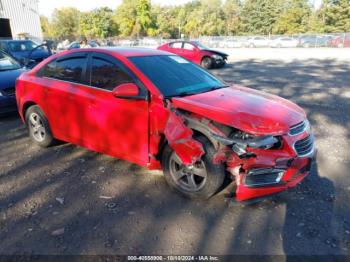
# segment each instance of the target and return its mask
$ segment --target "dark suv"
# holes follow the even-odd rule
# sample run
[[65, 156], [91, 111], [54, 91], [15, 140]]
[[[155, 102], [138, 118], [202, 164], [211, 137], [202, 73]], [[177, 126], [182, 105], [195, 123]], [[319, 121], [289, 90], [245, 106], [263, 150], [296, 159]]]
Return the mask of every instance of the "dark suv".
[[30, 40], [0, 40], [0, 49], [1, 49], [12, 56], [14, 58], [23, 65], [25, 65], [28, 59], [29, 60], [34, 60], [33, 62], [36, 64], [40, 62], [48, 57], [52, 55], [52, 53], [50, 49], [46, 49], [46, 48], [42, 46], [38, 47], [38, 44]]

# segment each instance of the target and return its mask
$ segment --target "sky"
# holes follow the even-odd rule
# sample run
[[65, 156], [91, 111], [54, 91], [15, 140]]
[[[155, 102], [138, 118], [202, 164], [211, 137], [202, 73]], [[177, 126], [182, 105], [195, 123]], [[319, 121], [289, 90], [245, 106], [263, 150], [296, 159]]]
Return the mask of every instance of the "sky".
[[[81, 11], [87, 11], [104, 6], [110, 7], [111, 9], [115, 9], [123, 0], [39, 0], [39, 10], [40, 14], [45, 16], [50, 17], [52, 13], [55, 8], [66, 7], [75, 7]], [[164, 5], [175, 5], [173, 4], [179, 5], [191, 1], [189, 0], [152, 0], [152, 3], [156, 3]], [[322, 0], [308, 0], [317, 7], [320, 5]]]

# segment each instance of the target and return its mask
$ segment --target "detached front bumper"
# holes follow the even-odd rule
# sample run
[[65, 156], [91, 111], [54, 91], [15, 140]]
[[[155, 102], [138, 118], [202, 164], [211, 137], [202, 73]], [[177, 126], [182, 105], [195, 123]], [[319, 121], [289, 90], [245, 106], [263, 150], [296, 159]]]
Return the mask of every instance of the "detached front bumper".
[[[256, 174], [249, 172], [246, 174], [241, 174], [240, 178], [241, 178], [237, 186], [236, 195], [236, 201], [244, 201], [256, 198], [264, 197], [273, 194], [281, 192], [289, 188], [294, 187], [299, 183], [309, 174], [314, 158], [297, 158], [292, 160], [289, 167], [285, 169], [279, 168], [271, 168], [270, 171], [278, 171], [284, 175], [280, 177], [272, 172], [269, 173], [267, 168], [265, 174]], [[251, 178], [255, 175], [255, 179]]]
[[235, 201], [245, 201], [263, 197], [286, 190], [288, 188], [296, 186], [299, 183], [309, 174], [312, 164], [316, 157], [316, 151], [314, 143], [314, 138], [309, 129], [307, 128], [296, 134], [287, 134], [281, 137], [283, 146], [279, 149], [272, 150], [256, 149], [248, 149], [253, 156], [248, 158], [239, 158], [236, 154], [231, 154], [227, 162], [227, 169], [235, 180], [236, 184]]
[[214, 58], [212, 59], [213, 63], [213, 67], [215, 68], [219, 68], [224, 66], [226, 63], [226, 59], [228, 58], [224, 58], [220, 57], [221, 58], [215, 58], [217, 59]]

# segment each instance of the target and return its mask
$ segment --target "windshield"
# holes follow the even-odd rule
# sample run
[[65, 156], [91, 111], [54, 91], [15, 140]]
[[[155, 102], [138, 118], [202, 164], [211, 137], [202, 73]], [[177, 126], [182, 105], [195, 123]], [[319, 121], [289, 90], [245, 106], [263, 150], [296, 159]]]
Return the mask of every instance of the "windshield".
[[168, 56], [160, 55], [162, 56], [153, 56], [131, 57], [129, 58], [157, 87], [165, 97], [183, 96], [201, 93], [224, 87], [226, 86], [220, 81], [200, 67], [186, 60], [181, 57], [172, 55]]
[[209, 48], [205, 46], [205, 45], [198, 41], [194, 41], [193, 43], [201, 50], [208, 50]]
[[9, 47], [9, 49], [13, 52], [32, 51], [31, 50], [38, 46], [37, 44], [31, 41], [13, 41], [15, 42], [10, 42], [8, 43]]
[[13, 59], [9, 56], [1, 52], [0, 53], [0, 71], [12, 70], [19, 69], [20, 67], [19, 63], [18, 63]]

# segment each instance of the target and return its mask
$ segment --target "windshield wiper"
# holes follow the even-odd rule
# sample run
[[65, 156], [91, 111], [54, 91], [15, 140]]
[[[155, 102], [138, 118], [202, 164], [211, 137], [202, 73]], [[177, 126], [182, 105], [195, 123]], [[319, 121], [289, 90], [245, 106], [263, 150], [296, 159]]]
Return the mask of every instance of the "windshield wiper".
[[165, 98], [180, 97], [182, 97], [194, 95], [208, 92], [219, 89], [229, 87], [229, 85], [224, 85], [220, 86], [215, 86], [210, 88], [206, 90], [202, 90], [197, 92], [191, 92], [187, 91], [181, 92], [180, 93], [171, 95], [165, 96]]
[[181, 92], [178, 94], [177, 94], [173, 96], [180, 97], [189, 96], [194, 95], [199, 93], [195, 92], [192, 92], [184, 91], [186, 92]]
[[216, 86], [212, 87], [207, 91], [211, 91], [215, 90], [229, 87], [229, 85], [224, 85], [220, 86]]

